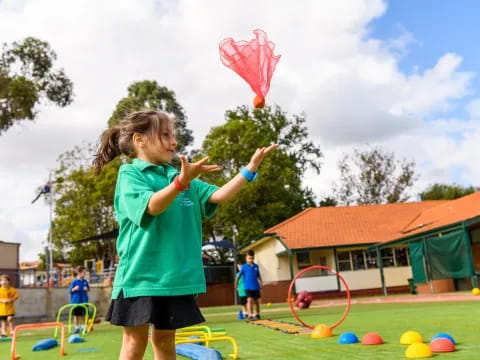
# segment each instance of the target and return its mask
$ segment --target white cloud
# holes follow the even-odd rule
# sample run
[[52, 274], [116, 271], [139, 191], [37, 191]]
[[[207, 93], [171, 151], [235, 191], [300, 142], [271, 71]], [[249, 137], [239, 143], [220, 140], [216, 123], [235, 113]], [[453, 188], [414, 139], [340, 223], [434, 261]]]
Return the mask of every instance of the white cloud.
[[[467, 95], [473, 74], [461, 70], [461, 55], [446, 53], [422, 73], [404, 74], [398, 68], [399, 57], [408, 55], [408, 46], [418, 42], [406, 29], [401, 29], [398, 38], [381, 41], [369, 37], [369, 23], [384, 13], [386, 6], [381, 0], [305, 1], [294, 3], [276, 0], [231, 2], [216, 0], [184, 0], [92, 1], [72, 2], [60, 0], [32, 1], [1, 0], [0, 5], [0, 43], [34, 36], [48, 41], [58, 54], [58, 63], [74, 81], [76, 98], [72, 105], [63, 109], [44, 105], [36, 122], [21, 122], [0, 137], [0, 239], [22, 241], [22, 259], [30, 258], [39, 251], [47, 233], [49, 207], [40, 203], [29, 205], [36, 187], [45, 182], [59, 154], [84, 141], [96, 141], [119, 99], [125, 95], [127, 86], [135, 80], [153, 79], [175, 91], [179, 101], [185, 107], [198, 147], [211, 126], [222, 124], [224, 111], [241, 104], [251, 103], [253, 96], [248, 86], [235, 74], [220, 63], [217, 44], [224, 38], [250, 39], [254, 28], [263, 28], [276, 44], [276, 52], [282, 55], [272, 82], [268, 103], [279, 104], [290, 113], [306, 112], [312, 138], [319, 142], [326, 156], [321, 176], [307, 179], [319, 194], [327, 193], [336, 173], [335, 164], [341, 153], [366, 142], [385, 144], [402, 156], [413, 157], [421, 164], [423, 176], [447, 181], [451, 175], [449, 167], [465, 167], [465, 175], [478, 182], [480, 175], [463, 157], [478, 141], [478, 124], [466, 119], [443, 119], [436, 123], [433, 135], [422, 117], [450, 109], [452, 101]], [[460, 133], [452, 140], [450, 126], [458, 126]], [[472, 113], [478, 114], [476, 102], [471, 104]]]

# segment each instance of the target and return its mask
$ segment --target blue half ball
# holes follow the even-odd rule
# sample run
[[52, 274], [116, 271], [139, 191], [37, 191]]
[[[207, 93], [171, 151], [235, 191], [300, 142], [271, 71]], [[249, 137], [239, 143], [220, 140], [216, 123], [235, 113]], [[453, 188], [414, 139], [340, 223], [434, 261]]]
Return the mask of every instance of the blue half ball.
[[432, 341], [437, 338], [445, 338], [449, 340], [455, 345], [456, 343], [453, 337], [450, 335], [446, 333], [438, 333], [432, 337]]
[[344, 332], [346, 333], [341, 334], [338, 341], [339, 341], [339, 344], [347, 344], [358, 343], [359, 341], [358, 337], [353, 333], [349, 332]]

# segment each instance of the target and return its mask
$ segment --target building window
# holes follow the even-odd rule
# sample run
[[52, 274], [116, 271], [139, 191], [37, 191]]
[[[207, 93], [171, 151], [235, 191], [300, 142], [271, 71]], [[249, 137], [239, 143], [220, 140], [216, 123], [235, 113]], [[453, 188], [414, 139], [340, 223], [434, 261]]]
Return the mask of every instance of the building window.
[[396, 248], [394, 249], [395, 253], [395, 266], [400, 267], [405, 266], [409, 266], [409, 259], [408, 252], [407, 248]]
[[350, 254], [350, 251], [344, 251], [346, 252], [341, 252], [337, 253], [337, 255], [339, 271], [351, 271], [352, 269]]
[[385, 249], [381, 249], [381, 254], [383, 267], [391, 267], [395, 266], [394, 258], [393, 253], [393, 249], [391, 248], [387, 248]]
[[296, 254], [297, 258], [297, 262], [298, 266], [299, 269], [309, 267], [311, 264], [310, 256], [310, 252], [297, 252]]
[[351, 256], [352, 260], [353, 270], [363, 270], [366, 268], [365, 265], [365, 255], [364, 257], [365, 251], [363, 250], [354, 250], [356, 251], [351, 251]]
[[[351, 251], [347, 251], [337, 252], [338, 270], [341, 271], [361, 270], [378, 268], [377, 257], [376, 251], [353, 250]], [[409, 266], [408, 252], [407, 248], [389, 248], [380, 250], [381, 258], [383, 267], [398, 267]]]
[[378, 268], [376, 252], [374, 251], [368, 251], [370, 252], [366, 252], [367, 262], [367, 268], [369, 269], [373, 269]]

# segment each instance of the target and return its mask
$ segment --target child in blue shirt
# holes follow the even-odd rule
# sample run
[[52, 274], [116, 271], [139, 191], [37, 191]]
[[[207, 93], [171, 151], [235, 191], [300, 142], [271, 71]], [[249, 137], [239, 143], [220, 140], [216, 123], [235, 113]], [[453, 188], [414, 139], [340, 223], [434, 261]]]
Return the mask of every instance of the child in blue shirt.
[[[87, 293], [90, 289], [88, 281], [85, 279], [86, 271], [86, 267], [80, 266], [73, 272], [76, 274], [76, 278], [72, 282], [69, 287], [70, 299], [70, 304], [79, 304], [88, 303], [88, 295]], [[78, 333], [82, 331], [85, 324], [85, 308], [78, 306], [73, 309], [74, 321], [74, 333]]]
[[[243, 282], [245, 291], [247, 298], [247, 304], [248, 320], [260, 320], [260, 306], [259, 301], [261, 296], [260, 291], [262, 283], [260, 272], [258, 264], [254, 263], [255, 254], [253, 250], [248, 250], [246, 258], [246, 263], [242, 267], [237, 275], [236, 282], [237, 288], [240, 278], [243, 277]], [[256, 316], [253, 315], [253, 304], [255, 304]]]
[[247, 312], [246, 308], [247, 300], [246, 294], [243, 281], [243, 277], [239, 275], [242, 266], [241, 264], [237, 264], [237, 271], [238, 269], [237, 275], [239, 278], [237, 284], [237, 290], [240, 304], [242, 308], [241, 309], [238, 314], [238, 319], [241, 320], [247, 318]]

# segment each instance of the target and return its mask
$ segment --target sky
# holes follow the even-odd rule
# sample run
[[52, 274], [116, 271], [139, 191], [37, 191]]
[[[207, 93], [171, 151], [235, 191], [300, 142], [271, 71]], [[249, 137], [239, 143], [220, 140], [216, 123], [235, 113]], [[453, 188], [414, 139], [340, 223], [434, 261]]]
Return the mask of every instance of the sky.
[[319, 199], [331, 194], [332, 185], [338, 177], [337, 162], [344, 154], [369, 145], [376, 145], [394, 153], [398, 159], [415, 160], [419, 176], [410, 200], [417, 200], [420, 191], [435, 182], [480, 185], [480, 167], [472, 160], [480, 140], [480, 81], [477, 74], [480, 62], [480, 51], [475, 36], [478, 32], [475, 15], [480, 11], [480, 2], [473, 0], [464, 0], [461, 7], [456, 0], [391, 0], [305, 0], [293, 3], [285, 0], [245, 1], [205, 0], [107, 0], [103, 1], [25, 0], [0, 0], [0, 45], [32, 36], [48, 41], [58, 56], [55, 66], [63, 68], [74, 84], [75, 100], [65, 109], [42, 103], [38, 108], [39, 114], [35, 121], [21, 121], [0, 136], [0, 240], [21, 243], [21, 261], [35, 260], [45, 244], [49, 225], [49, 207], [43, 200], [30, 205], [38, 187], [47, 182], [49, 172], [57, 167], [59, 155], [85, 142], [96, 143], [118, 101], [126, 95], [128, 85], [135, 81], [153, 80], [173, 90], [188, 114], [188, 126], [192, 131], [198, 148], [210, 129], [223, 123], [225, 110], [252, 103], [253, 93], [242, 79], [220, 63], [217, 44], [225, 37], [247, 40], [253, 38], [252, 30], [262, 28], [276, 45], [275, 52], [282, 55], [272, 81], [267, 103], [281, 106], [289, 115], [306, 113], [310, 139], [319, 145], [324, 155], [320, 174], [306, 173], [304, 184], [312, 188]]

